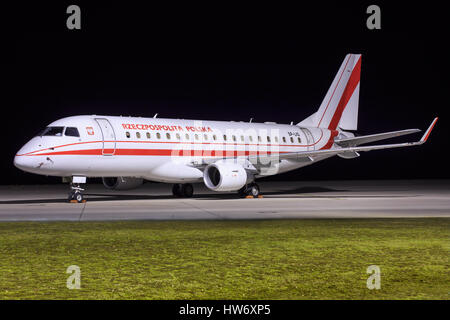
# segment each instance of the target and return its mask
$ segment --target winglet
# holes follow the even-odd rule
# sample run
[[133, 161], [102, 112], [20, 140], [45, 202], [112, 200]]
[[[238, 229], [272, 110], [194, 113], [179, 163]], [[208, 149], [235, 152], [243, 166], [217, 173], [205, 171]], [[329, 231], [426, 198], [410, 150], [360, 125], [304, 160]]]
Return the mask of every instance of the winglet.
[[425, 143], [427, 140], [430, 134], [438, 119], [438, 117], [436, 117], [431, 124], [422, 137], [420, 141], [421, 143]]

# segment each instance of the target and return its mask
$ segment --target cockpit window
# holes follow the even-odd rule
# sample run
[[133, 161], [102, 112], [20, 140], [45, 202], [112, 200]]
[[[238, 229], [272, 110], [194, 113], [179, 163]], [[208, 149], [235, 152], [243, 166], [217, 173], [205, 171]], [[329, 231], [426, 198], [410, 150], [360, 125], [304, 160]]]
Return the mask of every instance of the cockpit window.
[[64, 128], [65, 127], [54, 126], [56, 127], [48, 127], [43, 130], [39, 135], [40, 136], [62, 136]]
[[67, 127], [65, 131], [65, 135], [68, 136], [78, 137], [80, 136], [79, 133], [78, 129], [75, 127]]

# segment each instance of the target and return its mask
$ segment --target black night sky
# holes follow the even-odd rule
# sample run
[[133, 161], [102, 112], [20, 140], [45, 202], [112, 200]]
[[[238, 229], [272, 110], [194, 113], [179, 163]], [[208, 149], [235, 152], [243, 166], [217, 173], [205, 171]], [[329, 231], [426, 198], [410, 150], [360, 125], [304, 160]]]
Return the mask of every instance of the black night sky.
[[[69, 3], [26, 5], [3, 9], [1, 59], [1, 95], [3, 139], [4, 148], [1, 159], [2, 177], [0, 184], [55, 183], [61, 180], [21, 172], [11, 164], [16, 151], [47, 124], [61, 117], [80, 114], [151, 116], [157, 112], [163, 117], [245, 121], [252, 117], [257, 121], [299, 122], [317, 110], [346, 53], [363, 53], [358, 134], [366, 134], [411, 128], [426, 129], [435, 115], [441, 117], [427, 144], [420, 147], [364, 153], [359, 159], [345, 160], [337, 157], [275, 178], [278, 179], [312, 180], [317, 179], [377, 179], [450, 178], [445, 155], [448, 123], [443, 111], [448, 108], [448, 74], [444, 76], [443, 65], [448, 58], [442, 47], [448, 39], [440, 13], [444, 8], [400, 4], [396, 6], [381, 3], [381, 30], [368, 30], [366, 24], [368, 3], [339, 5], [322, 2], [307, 7], [300, 1], [296, 6], [255, 3], [244, 6], [239, 2], [171, 3], [164, 5], [145, 5], [124, 1], [114, 4], [73, 1]], [[81, 6], [82, 30], [67, 30], [65, 10], [70, 3]], [[399, 138], [398, 142], [420, 139], [421, 134]]]

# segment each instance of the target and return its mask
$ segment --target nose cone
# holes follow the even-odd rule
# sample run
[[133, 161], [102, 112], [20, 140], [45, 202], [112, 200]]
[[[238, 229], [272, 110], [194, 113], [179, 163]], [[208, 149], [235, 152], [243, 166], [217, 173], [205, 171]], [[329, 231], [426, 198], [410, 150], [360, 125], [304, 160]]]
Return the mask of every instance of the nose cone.
[[13, 162], [14, 166], [24, 171], [28, 171], [30, 170], [32, 165], [30, 160], [29, 157], [18, 155], [16, 155]]
[[41, 149], [45, 148], [45, 145], [43, 140], [42, 137], [34, 137], [24, 145], [23, 146], [17, 153], [17, 155], [24, 155], [32, 153]]
[[14, 166], [24, 171], [31, 172], [35, 172], [37, 165], [37, 160], [38, 160], [36, 156], [30, 156], [30, 152], [31, 153], [42, 148], [42, 143], [40, 138], [33, 138], [22, 147], [17, 153], [14, 158], [13, 162]]

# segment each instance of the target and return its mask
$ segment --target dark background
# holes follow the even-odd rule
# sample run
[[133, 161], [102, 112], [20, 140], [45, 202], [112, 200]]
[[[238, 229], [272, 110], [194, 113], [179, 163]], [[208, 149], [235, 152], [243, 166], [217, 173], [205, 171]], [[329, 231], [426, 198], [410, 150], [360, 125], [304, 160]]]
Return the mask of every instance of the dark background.
[[[1, 162], [2, 174], [1, 184], [53, 183], [61, 180], [21, 172], [12, 165], [14, 155], [23, 144], [52, 121], [69, 115], [90, 114], [152, 116], [157, 112], [163, 117], [245, 121], [252, 117], [258, 122], [275, 121], [280, 123], [299, 122], [317, 110], [346, 53], [363, 53], [359, 115], [359, 135], [411, 128], [426, 129], [434, 116], [441, 116], [427, 144], [419, 147], [363, 153], [359, 159], [345, 160], [337, 157], [272, 179], [344, 179], [449, 178], [445, 154], [447, 147], [447, 120], [444, 113], [447, 108], [448, 75], [442, 71], [448, 56], [443, 48], [448, 39], [442, 7], [434, 4], [417, 6], [409, 2], [392, 4], [376, 2], [381, 8], [381, 30], [367, 30], [366, 25], [366, 8], [373, 2], [340, 4], [316, 1], [314, 5], [299, 2], [295, 5], [281, 4], [214, 2], [167, 2], [163, 5], [140, 4], [127, 1], [111, 3], [73, 1], [51, 4], [24, 4], [2, 8], [1, 96], [3, 143]], [[82, 30], [66, 29], [66, 7], [77, 3], [81, 8]], [[399, 139], [408, 141], [419, 140], [421, 133]]]

